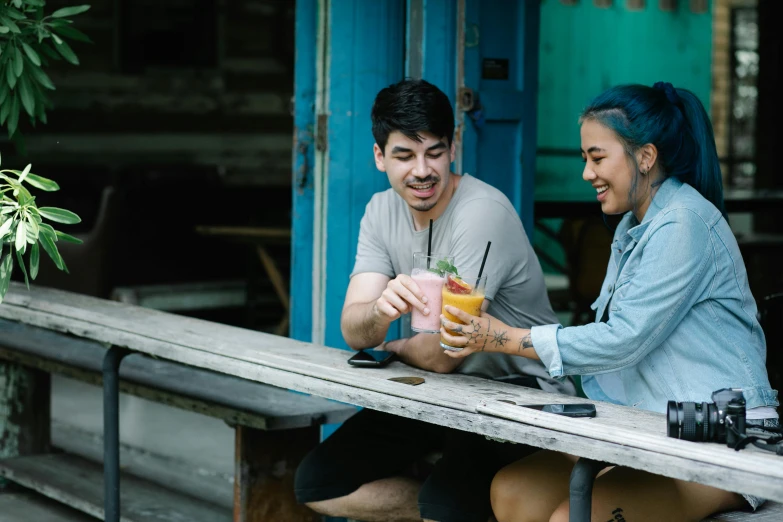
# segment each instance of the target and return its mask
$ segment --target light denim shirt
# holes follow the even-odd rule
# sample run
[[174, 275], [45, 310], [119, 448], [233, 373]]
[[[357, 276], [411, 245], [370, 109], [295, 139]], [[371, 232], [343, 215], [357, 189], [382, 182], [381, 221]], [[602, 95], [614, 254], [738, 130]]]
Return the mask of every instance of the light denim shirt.
[[[533, 327], [531, 338], [536, 351], [552, 377], [583, 374], [583, 388], [587, 397], [665, 413], [668, 400], [710, 402], [712, 392], [721, 388], [742, 388], [748, 408], [778, 405], [777, 391], [771, 389], [765, 366], [766, 351], [765, 338], [757, 318], [757, 307], [749, 289], [746, 271], [737, 243], [728, 224], [717, 209], [688, 184], [669, 178], [660, 186], [640, 225], [631, 211], [624, 216], [615, 233], [607, 272], [599, 298], [592, 306], [596, 313], [596, 322], [588, 325], [565, 328], [555, 325]], [[600, 322], [608, 305], [608, 322]]]

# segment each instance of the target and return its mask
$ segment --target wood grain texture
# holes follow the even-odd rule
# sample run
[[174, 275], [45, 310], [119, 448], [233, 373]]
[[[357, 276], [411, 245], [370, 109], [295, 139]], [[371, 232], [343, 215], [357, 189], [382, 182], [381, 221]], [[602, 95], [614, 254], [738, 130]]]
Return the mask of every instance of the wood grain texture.
[[[49, 454], [37, 456], [21, 457], [0, 461], [0, 475], [52, 499], [97, 518], [103, 519], [103, 474], [101, 466], [90, 461], [69, 454]], [[232, 519], [230, 513], [198, 499], [179, 494], [127, 474], [121, 474], [121, 522], [228, 522]]]
[[[147, 356], [138, 353], [129, 355], [120, 366], [121, 391], [144, 398], [222, 419], [232, 424], [241, 424], [260, 429], [289, 429], [321, 424], [342, 422], [354, 413], [356, 409], [317, 397], [307, 397], [287, 390], [218, 373]], [[104, 344], [0, 319], [0, 359], [13, 361], [48, 372], [58, 373], [94, 384], [101, 384], [101, 363], [106, 351]]]
[[95, 522], [95, 518], [89, 516], [83, 513], [62, 505], [45, 497], [29, 492], [0, 493], [0, 522]]
[[[37, 287], [28, 293], [15, 284], [0, 307], [1, 317], [128, 348], [187, 364], [370, 408], [506, 440], [566, 452], [743, 493], [748, 493], [779, 501], [783, 500], [783, 467], [779, 457], [750, 449], [739, 453], [719, 444], [700, 444], [666, 438], [664, 415], [597, 402], [598, 417], [582, 422], [539, 413], [520, 412], [516, 406], [496, 402], [499, 398], [517, 403], [586, 402], [579, 399], [461, 375], [438, 375], [394, 363], [381, 370], [357, 369], [346, 365], [347, 352], [270, 335]], [[425, 377], [425, 383], [414, 387], [386, 380], [400, 375]]]

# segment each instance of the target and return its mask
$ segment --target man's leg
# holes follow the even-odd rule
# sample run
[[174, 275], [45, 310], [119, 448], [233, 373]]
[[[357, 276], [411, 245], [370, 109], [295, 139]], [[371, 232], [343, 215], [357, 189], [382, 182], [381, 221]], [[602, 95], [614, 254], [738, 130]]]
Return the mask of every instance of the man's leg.
[[437, 449], [443, 439], [444, 428], [423, 422], [365, 409], [356, 414], [326, 440], [305, 457], [297, 470], [295, 484], [297, 500], [322, 514], [357, 519], [369, 522], [382, 521], [420, 521], [417, 502], [420, 485], [417, 480], [405, 476], [413, 463], [430, 451]]
[[437, 522], [486, 522], [493, 520], [490, 499], [490, 487], [495, 474], [505, 466], [538, 451], [538, 448], [519, 444], [503, 443], [490, 440], [480, 435], [454, 430], [450, 430], [443, 456], [436, 464], [432, 473], [423, 484], [419, 498], [419, 507], [422, 520]]

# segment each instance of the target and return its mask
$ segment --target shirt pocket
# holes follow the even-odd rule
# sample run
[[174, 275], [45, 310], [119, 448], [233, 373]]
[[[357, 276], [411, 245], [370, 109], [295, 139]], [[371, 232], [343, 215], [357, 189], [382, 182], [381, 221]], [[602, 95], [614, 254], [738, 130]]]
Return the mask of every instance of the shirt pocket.
[[610, 303], [610, 311], [614, 312], [622, 310], [622, 300], [624, 296], [630, 288], [630, 284], [633, 278], [633, 274], [625, 275], [622, 280], [614, 285], [612, 296]]

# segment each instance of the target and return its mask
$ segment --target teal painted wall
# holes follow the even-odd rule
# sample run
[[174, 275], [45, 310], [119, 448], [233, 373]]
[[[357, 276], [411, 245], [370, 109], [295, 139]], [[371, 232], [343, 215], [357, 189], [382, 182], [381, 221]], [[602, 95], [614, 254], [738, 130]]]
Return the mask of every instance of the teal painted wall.
[[[612, 8], [596, 8], [591, 0], [581, 0], [574, 6], [563, 5], [559, 0], [544, 0], [541, 11], [538, 119], [538, 148], [579, 149], [578, 114], [591, 98], [610, 86], [625, 83], [639, 83], [651, 85], [657, 81], [669, 81], [675, 86], [691, 89], [708, 108], [711, 84], [712, 13], [694, 14], [690, 10], [688, 1], [679, 0], [677, 12], [662, 12], [656, 0], [647, 0], [645, 10], [628, 11], [623, 0], [615, 0]], [[582, 163], [580, 157], [560, 158], [539, 155], [537, 159], [536, 199], [560, 199], [593, 198], [592, 189], [581, 180]]]
[[[660, 11], [658, 0], [647, 0], [645, 10], [629, 11], [624, 0], [615, 0], [611, 8], [596, 8], [591, 0], [581, 0], [574, 6], [563, 5], [559, 0], [543, 0], [541, 11], [538, 110], [538, 152], [547, 149], [568, 149], [578, 153], [580, 142], [578, 116], [590, 99], [610, 86], [626, 83], [639, 83], [651, 85], [657, 81], [668, 81], [677, 87], [689, 88], [698, 96], [709, 110], [712, 52], [712, 1], [708, 13], [694, 14], [690, 10], [688, 1], [680, 0], [676, 11], [668, 12]], [[535, 200], [553, 200], [594, 199], [594, 190], [580, 178], [583, 165], [579, 156], [552, 156], [538, 153], [536, 163]], [[558, 245], [539, 233], [534, 233], [534, 244], [538, 250], [542, 250], [562, 263], [563, 255]], [[544, 220], [548, 227], [559, 230], [559, 220]], [[542, 260], [542, 265], [547, 273], [556, 271]]]

